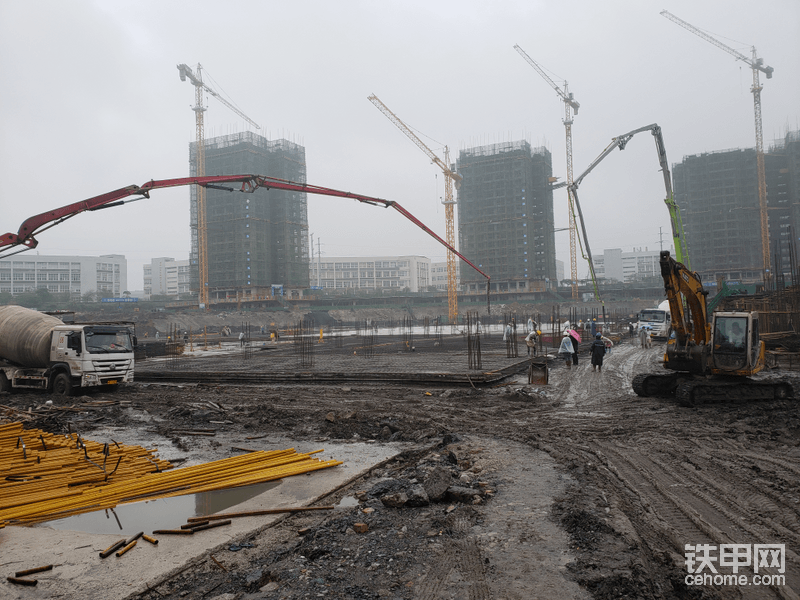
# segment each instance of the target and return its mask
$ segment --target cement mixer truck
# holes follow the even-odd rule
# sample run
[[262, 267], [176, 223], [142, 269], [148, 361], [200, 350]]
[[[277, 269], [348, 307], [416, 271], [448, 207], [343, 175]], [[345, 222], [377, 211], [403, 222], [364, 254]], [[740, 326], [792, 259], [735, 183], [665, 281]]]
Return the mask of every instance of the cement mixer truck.
[[49, 391], [57, 395], [70, 396], [77, 390], [92, 388], [112, 392], [120, 383], [133, 382], [135, 337], [127, 324], [111, 323], [65, 323], [53, 316], [18, 306], [0, 306], [0, 391], [10, 392], [16, 389], [27, 389]]

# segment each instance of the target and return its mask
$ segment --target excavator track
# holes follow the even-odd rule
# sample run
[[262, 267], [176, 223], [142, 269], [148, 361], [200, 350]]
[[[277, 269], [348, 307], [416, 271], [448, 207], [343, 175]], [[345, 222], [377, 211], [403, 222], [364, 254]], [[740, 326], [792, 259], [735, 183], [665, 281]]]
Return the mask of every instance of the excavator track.
[[637, 375], [633, 378], [632, 385], [634, 392], [641, 397], [668, 397], [674, 394], [679, 383], [679, 375], [676, 373], [662, 373], [658, 374], [643, 374]]
[[755, 381], [747, 379], [725, 380], [703, 379], [688, 379], [680, 382], [677, 386], [675, 392], [676, 399], [681, 406], [695, 406], [708, 403], [758, 401], [780, 399], [792, 399], [796, 397], [793, 385], [786, 381]]

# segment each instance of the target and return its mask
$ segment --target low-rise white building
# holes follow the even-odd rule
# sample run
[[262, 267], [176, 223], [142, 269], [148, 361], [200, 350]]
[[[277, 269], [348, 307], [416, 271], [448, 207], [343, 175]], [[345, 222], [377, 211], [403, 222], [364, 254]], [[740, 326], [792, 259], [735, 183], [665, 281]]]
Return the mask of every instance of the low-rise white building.
[[395, 292], [406, 290], [413, 292], [426, 291], [431, 284], [430, 272], [431, 262], [429, 258], [420, 256], [385, 256], [368, 258], [360, 257], [342, 257], [318, 259], [310, 264], [310, 285], [328, 291], [344, 291], [350, 289], [378, 292], [388, 291]]
[[64, 294], [69, 293], [71, 297], [78, 298], [88, 293], [97, 292], [103, 297], [120, 297], [127, 289], [127, 261], [124, 255], [103, 255], [96, 257], [43, 255], [24, 253], [0, 259], [0, 293], [8, 293], [16, 295], [44, 288], [53, 294]]
[[190, 275], [191, 269], [189, 260], [177, 260], [167, 257], [153, 258], [150, 264], [143, 265], [143, 276], [145, 297], [149, 298], [154, 295], [177, 297], [190, 294]]
[[[630, 252], [623, 252], [621, 248], [615, 249], [605, 249], [602, 255], [594, 254], [593, 260], [596, 276], [600, 279], [604, 279], [608, 281], [618, 281], [628, 283], [654, 277], [660, 277], [660, 250], [636, 249]], [[670, 247], [670, 252], [674, 257], [674, 250]]]
[[[435, 262], [431, 263], [431, 285], [434, 286], [437, 290], [444, 291], [448, 291], [448, 284], [447, 261], [443, 262]], [[460, 290], [460, 259], [456, 259], [456, 289]]]

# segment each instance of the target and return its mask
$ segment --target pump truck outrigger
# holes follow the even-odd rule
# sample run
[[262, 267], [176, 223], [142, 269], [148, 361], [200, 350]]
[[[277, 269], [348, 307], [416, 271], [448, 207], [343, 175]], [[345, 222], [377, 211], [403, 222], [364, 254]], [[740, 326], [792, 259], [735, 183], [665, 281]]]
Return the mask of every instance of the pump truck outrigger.
[[708, 292], [704, 289], [699, 275], [671, 257], [669, 251], [661, 251], [660, 256], [660, 268], [670, 309], [672, 328], [676, 336], [668, 340], [664, 358], [664, 367], [673, 373], [645, 374], [637, 375], [632, 382], [633, 389], [638, 396], [665, 396], [674, 394], [681, 405], [690, 406], [701, 403], [728, 400], [753, 400], [792, 399], [796, 396], [791, 381], [778, 379], [756, 380], [748, 378], [765, 368], [765, 345], [759, 338], [759, 320], [757, 312], [715, 312], [709, 321], [706, 300]]

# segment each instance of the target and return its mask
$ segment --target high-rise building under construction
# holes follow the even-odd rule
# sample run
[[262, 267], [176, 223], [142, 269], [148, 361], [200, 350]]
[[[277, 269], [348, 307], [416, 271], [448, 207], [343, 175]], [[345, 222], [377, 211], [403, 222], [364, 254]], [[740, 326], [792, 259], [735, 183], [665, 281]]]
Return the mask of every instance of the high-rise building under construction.
[[[555, 252], [551, 153], [545, 148], [534, 148], [525, 140], [483, 146], [462, 150], [458, 156], [457, 171], [462, 178], [457, 199], [460, 251], [491, 278], [492, 291], [502, 292], [525, 291], [543, 291], [556, 286], [556, 262]], [[473, 271], [462, 269], [462, 284], [468, 293], [485, 290], [485, 280]]]
[[[215, 189], [206, 189], [207, 252], [209, 297], [213, 299], [233, 296], [266, 295], [277, 285], [284, 290], [298, 290], [308, 287], [308, 226], [306, 193], [260, 188], [252, 193], [236, 193]], [[271, 141], [250, 131], [205, 140], [205, 175], [224, 175], [247, 174], [263, 175], [301, 183], [306, 183], [305, 148], [285, 139]], [[191, 255], [193, 290], [198, 288], [197, 190], [193, 186], [190, 204], [192, 236]], [[196, 142], [190, 145], [190, 165], [192, 176], [196, 173]]]
[[[705, 153], [686, 157], [672, 169], [676, 203], [680, 208], [692, 267], [708, 283], [724, 280], [752, 283], [764, 281], [762, 242], [760, 227], [761, 216], [758, 191], [757, 159], [755, 149], [747, 148]], [[774, 143], [765, 155], [771, 272], [768, 278], [788, 272], [792, 260], [797, 254], [795, 245], [800, 228], [800, 132], [789, 132], [784, 139]]]

